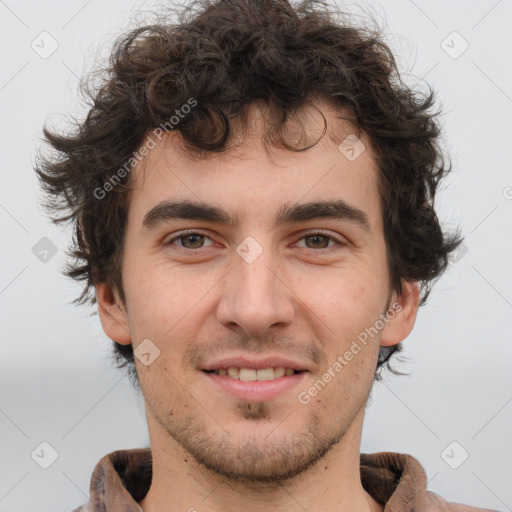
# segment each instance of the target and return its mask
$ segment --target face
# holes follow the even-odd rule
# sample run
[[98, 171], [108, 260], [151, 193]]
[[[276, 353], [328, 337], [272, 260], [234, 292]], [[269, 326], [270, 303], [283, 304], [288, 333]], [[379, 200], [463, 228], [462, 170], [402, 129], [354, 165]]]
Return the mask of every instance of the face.
[[[97, 286], [100, 315], [106, 333], [120, 343], [132, 343], [136, 354], [145, 354], [144, 359], [135, 358], [150, 431], [164, 433], [170, 444], [177, 443], [203, 466], [225, 476], [252, 481], [280, 481], [306, 470], [358, 428], [374, 377], [380, 344], [394, 345], [406, 337], [413, 325], [415, 308], [390, 290], [377, 181], [377, 169], [369, 141], [362, 135], [353, 152], [346, 145], [339, 149], [339, 142], [355, 131], [326, 104], [317, 104], [337, 133], [337, 143], [328, 135], [304, 153], [274, 148], [267, 154], [260, 140], [265, 128], [262, 110], [254, 105], [250, 112], [250, 130], [240, 145], [226, 154], [202, 160], [193, 159], [176, 144], [177, 133], [161, 140], [133, 172], [136, 185], [130, 199], [122, 271], [126, 309], [110, 309], [104, 285]], [[381, 321], [396, 299], [402, 304], [390, 321]], [[321, 129], [323, 121], [312, 114], [308, 127]], [[199, 203], [210, 210], [196, 208], [184, 202]], [[365, 150], [354, 160], [362, 144]]]

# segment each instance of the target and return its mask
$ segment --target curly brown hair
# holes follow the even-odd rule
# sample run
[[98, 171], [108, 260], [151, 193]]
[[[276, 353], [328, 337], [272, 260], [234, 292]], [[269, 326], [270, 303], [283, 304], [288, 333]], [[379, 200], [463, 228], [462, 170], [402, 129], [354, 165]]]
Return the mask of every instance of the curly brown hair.
[[[179, 130], [188, 151], [198, 155], [226, 151], [233, 139], [233, 116], [246, 123], [247, 106], [261, 100], [278, 114], [277, 134], [293, 113], [317, 96], [351, 113], [353, 123], [369, 137], [376, 156], [391, 288], [400, 294], [404, 280], [420, 282], [423, 306], [434, 282], [447, 267], [449, 254], [461, 241], [457, 235], [444, 235], [433, 207], [438, 183], [450, 169], [441, 151], [438, 112], [431, 112], [435, 92], [421, 93], [405, 85], [377, 23], [353, 26], [345, 14], [331, 11], [323, 1], [308, 0], [292, 6], [287, 0], [197, 0], [182, 10], [176, 23], [165, 20], [133, 30], [116, 40], [107, 68], [100, 70], [101, 83], [83, 89], [90, 108], [84, 121], [75, 121], [75, 130], [63, 135], [44, 127], [45, 140], [51, 149], [49, 157], [40, 155], [35, 168], [47, 200], [43, 203], [54, 223], [71, 221], [75, 230], [65, 275], [86, 283], [75, 303], [96, 302], [93, 283], [104, 282], [118, 289], [121, 299], [125, 302], [121, 276], [121, 266], [131, 180], [129, 172], [123, 173], [123, 180], [112, 181], [134, 156], [151, 129]], [[113, 355], [121, 367], [129, 364], [130, 376], [136, 378], [132, 345], [114, 344]], [[384, 364], [395, 374], [389, 363], [390, 357], [402, 348], [401, 344], [381, 348], [377, 370]], [[193, 98], [196, 103], [174, 126], [168, 120]], [[310, 147], [291, 147], [277, 137], [276, 144], [296, 152]]]

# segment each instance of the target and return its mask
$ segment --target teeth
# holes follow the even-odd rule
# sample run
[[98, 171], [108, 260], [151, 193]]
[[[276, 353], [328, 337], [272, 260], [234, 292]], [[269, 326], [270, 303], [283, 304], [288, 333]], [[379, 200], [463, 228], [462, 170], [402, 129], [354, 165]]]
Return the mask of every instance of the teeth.
[[260, 381], [264, 381], [273, 380], [274, 378], [274, 369], [272, 368], [268, 368], [264, 369], [258, 369], [256, 373], [256, 380]]
[[285, 368], [283, 367], [279, 367], [274, 369], [274, 378], [276, 378], [283, 377], [285, 374]]
[[233, 378], [238, 379], [239, 379], [239, 369], [234, 367], [230, 367], [228, 370], [228, 375]]
[[281, 367], [257, 369], [231, 367], [229, 368], [221, 368], [214, 371], [217, 375], [225, 376], [227, 375], [235, 379], [243, 381], [266, 381], [285, 376], [289, 376], [296, 373], [294, 369]]
[[257, 380], [257, 372], [255, 369], [251, 369], [241, 368], [239, 372], [239, 379], [242, 381], [253, 381]]

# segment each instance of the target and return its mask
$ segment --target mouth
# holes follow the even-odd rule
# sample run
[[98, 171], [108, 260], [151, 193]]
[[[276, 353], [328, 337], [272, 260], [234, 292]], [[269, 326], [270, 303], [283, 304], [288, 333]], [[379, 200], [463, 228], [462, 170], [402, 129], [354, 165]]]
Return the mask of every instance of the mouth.
[[228, 367], [226, 368], [221, 368], [209, 370], [203, 370], [204, 372], [222, 376], [226, 376], [233, 379], [246, 382], [257, 381], [261, 382], [275, 380], [287, 376], [291, 376], [295, 374], [304, 372], [306, 370], [296, 370], [292, 368], [278, 367], [273, 367], [257, 369], [251, 368]]
[[208, 385], [222, 394], [227, 394], [239, 400], [262, 402], [267, 401], [289, 392], [294, 388], [298, 386], [308, 372], [307, 370], [297, 370], [290, 368], [278, 367], [260, 368], [262, 369], [229, 367], [206, 370], [202, 370], [202, 374], [208, 379]]

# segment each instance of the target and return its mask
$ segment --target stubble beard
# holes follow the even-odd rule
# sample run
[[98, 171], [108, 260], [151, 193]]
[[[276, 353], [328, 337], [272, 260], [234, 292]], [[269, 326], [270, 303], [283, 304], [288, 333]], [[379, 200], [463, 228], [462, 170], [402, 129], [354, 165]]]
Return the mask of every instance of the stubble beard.
[[[180, 419], [171, 413], [166, 424], [158, 420], [170, 436], [201, 465], [217, 475], [225, 478], [234, 483], [259, 484], [267, 491], [281, 486], [285, 482], [313, 468], [343, 437], [354, 420], [355, 416], [346, 424], [334, 431], [327, 432], [319, 416], [312, 412], [306, 422], [306, 427], [302, 433], [283, 433], [289, 419], [293, 423], [293, 411], [269, 434], [265, 436], [246, 433], [242, 438], [222, 428], [222, 432], [211, 434], [203, 423], [195, 416], [187, 416]], [[267, 403], [244, 401], [237, 404], [240, 417], [247, 421], [250, 430], [252, 421], [256, 423], [268, 420], [272, 417], [271, 408]]]

